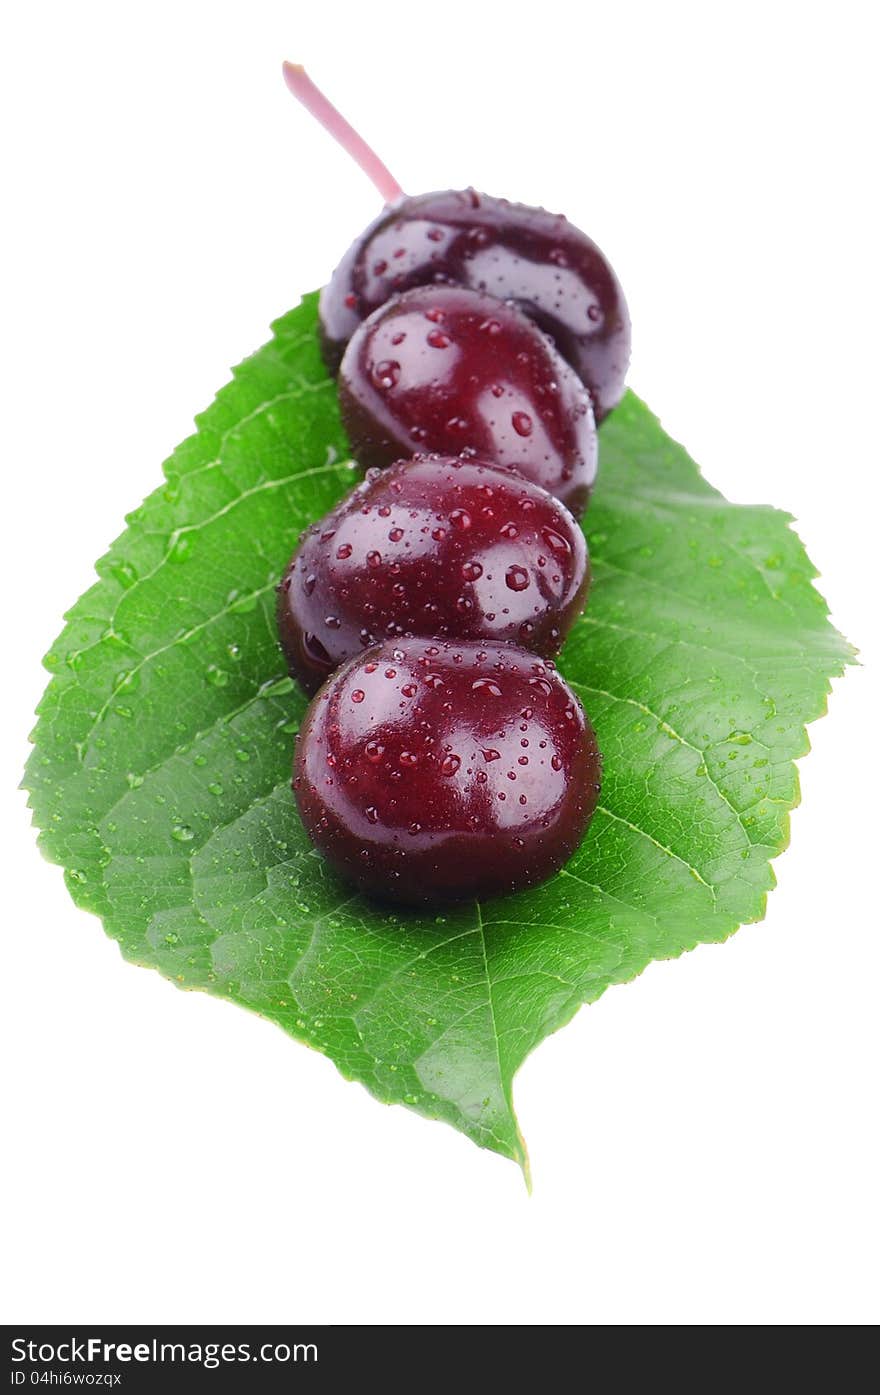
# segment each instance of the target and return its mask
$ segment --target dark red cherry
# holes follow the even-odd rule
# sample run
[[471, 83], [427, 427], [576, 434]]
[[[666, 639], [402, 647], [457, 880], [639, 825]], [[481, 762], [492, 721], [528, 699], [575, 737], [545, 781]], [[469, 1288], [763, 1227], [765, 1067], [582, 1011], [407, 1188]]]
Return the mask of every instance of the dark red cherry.
[[337, 871], [373, 896], [422, 903], [447, 898], [483, 897], [515, 891], [543, 880], [559, 869], [577, 848], [597, 802], [600, 783], [600, 758], [594, 734], [577, 699], [553, 667], [514, 646], [407, 639], [373, 647], [338, 670], [311, 702], [299, 735], [295, 757], [293, 789], [308, 835]]
[[407, 635], [514, 642], [543, 657], [554, 657], [585, 602], [588, 580], [587, 554], [583, 534], [569, 512], [547, 492], [512, 471], [475, 461], [438, 457], [420, 457], [374, 473], [347, 495], [337, 508], [305, 533], [279, 587], [278, 618], [280, 638], [291, 672], [312, 693], [337, 665], [383, 639]]
[[516, 308], [481, 293], [454, 286], [417, 288], [389, 301], [356, 330], [345, 353], [339, 376], [340, 409], [356, 458], [365, 467], [382, 467], [419, 450], [480, 458], [515, 469], [559, 498], [577, 517], [585, 506], [596, 474], [597, 436], [588, 392], [545, 335]]
[[346, 345], [359, 323], [396, 293], [421, 285], [443, 283], [464, 285], [515, 302], [548, 333], [591, 392], [598, 421], [621, 399], [630, 353], [630, 320], [622, 290], [609, 264], [594, 242], [560, 215], [469, 191], [431, 193], [401, 200], [381, 213], [349, 250], [321, 295], [320, 314], [325, 355], [332, 372], [337, 370]]

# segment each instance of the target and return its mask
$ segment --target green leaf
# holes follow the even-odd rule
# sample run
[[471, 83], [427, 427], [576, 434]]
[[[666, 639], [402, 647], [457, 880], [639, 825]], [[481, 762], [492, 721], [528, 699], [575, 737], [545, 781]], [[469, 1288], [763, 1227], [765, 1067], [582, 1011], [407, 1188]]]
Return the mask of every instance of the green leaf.
[[74, 901], [99, 915], [127, 958], [255, 1010], [321, 1051], [378, 1097], [452, 1123], [476, 1142], [526, 1164], [510, 1097], [513, 1075], [529, 1051], [612, 984], [629, 980], [654, 959], [672, 957], [761, 917], [798, 791], [794, 759], [808, 750], [804, 724], [823, 712], [830, 680], [852, 656], [812, 584], [813, 570], [784, 513], [725, 502], [631, 393], [602, 428], [600, 483], [587, 519], [595, 576], [589, 610], [568, 642], [562, 667], [592, 716], [606, 760], [602, 800], [582, 849], [556, 879], [527, 893], [431, 915], [393, 914], [359, 897], [329, 871], [304, 838], [288, 788], [293, 738], [305, 704], [285, 675], [275, 636], [274, 586], [303, 526], [322, 515], [353, 482], [334, 394], [315, 347], [316, 299], [311, 297], [275, 325], [273, 340], [240, 367], [165, 467], [166, 483], [128, 518], [128, 528], [98, 564], [99, 581], [76, 603], [46, 663], [53, 676], [41, 704], [26, 781], [46, 856], [63, 865]]

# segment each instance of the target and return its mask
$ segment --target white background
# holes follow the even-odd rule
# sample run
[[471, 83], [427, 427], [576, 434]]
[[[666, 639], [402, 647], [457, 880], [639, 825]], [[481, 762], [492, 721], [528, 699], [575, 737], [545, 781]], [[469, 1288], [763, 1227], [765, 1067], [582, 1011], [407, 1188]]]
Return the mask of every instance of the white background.
[[[4, 1009], [8, 1139], [3, 1149], [8, 1320], [451, 1322], [629, 1324], [870, 1322], [880, 1316], [877, 1289], [877, 612], [878, 324], [875, 63], [870, 4], [490, 3], [87, 3], [20, 6], [3, 42], [3, 515]], [[377, 145], [407, 190], [474, 186], [564, 210], [609, 252], [627, 291], [635, 327], [631, 380], [730, 498], [783, 505], [795, 514], [839, 626], [862, 648], [865, 665], [839, 682], [801, 770], [803, 797], [765, 922], [612, 991], [527, 1061], [515, 1092], [535, 1171], [531, 1200], [515, 1167], [441, 1126], [381, 1105], [268, 1023], [125, 964], [95, 919], [72, 908], [59, 871], [39, 858], [18, 784], [32, 711], [46, 680], [39, 661], [125, 515], [159, 480], [159, 464], [273, 318], [323, 279], [378, 205], [373, 190], [284, 91], [281, 58], [301, 59]]]

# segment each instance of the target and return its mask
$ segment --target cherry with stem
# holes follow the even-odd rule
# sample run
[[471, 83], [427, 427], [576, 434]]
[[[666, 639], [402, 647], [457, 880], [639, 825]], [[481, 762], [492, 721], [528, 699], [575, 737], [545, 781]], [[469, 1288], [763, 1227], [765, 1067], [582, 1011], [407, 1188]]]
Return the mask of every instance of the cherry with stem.
[[591, 394], [596, 421], [601, 421], [622, 397], [630, 353], [630, 319], [623, 292], [611, 266], [595, 243], [561, 215], [468, 190], [450, 190], [407, 197], [375, 153], [314, 85], [301, 67], [285, 64], [284, 72], [289, 88], [369, 176], [388, 205], [347, 251], [320, 297], [320, 323], [323, 354], [332, 373], [338, 372], [347, 343], [364, 320], [396, 295], [423, 285], [452, 284], [513, 303], [547, 333]]

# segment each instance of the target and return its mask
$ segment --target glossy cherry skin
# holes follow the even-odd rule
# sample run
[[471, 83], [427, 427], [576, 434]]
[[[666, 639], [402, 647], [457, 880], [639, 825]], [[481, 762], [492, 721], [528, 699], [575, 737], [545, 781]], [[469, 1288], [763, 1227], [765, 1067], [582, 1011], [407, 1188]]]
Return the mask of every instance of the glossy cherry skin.
[[597, 802], [600, 784], [600, 756], [592, 729], [577, 699], [553, 667], [514, 646], [407, 639], [371, 648], [339, 669], [313, 699], [298, 737], [292, 787], [308, 836], [338, 872], [375, 897], [416, 903], [508, 893], [538, 883], [556, 872], [577, 848]]
[[417, 451], [478, 457], [516, 470], [560, 499], [577, 517], [585, 508], [596, 473], [597, 437], [589, 396], [578, 377], [553, 347], [547, 336], [516, 308], [477, 292], [450, 285], [415, 289], [389, 301], [358, 328], [349, 343], [339, 373], [340, 408], [356, 459], [365, 467], [383, 467]]
[[514, 472], [480, 462], [443, 457], [419, 457], [373, 473], [329, 514], [305, 533], [287, 569], [278, 594], [278, 630], [290, 671], [311, 694], [340, 663], [385, 639], [412, 635], [513, 642], [543, 657], [554, 657], [585, 602], [588, 584], [587, 552], [583, 533], [571, 515], [554, 497]]
[[590, 390], [597, 420], [602, 420], [621, 398], [630, 355], [630, 318], [619, 282], [597, 245], [560, 215], [469, 191], [431, 193], [403, 199], [383, 212], [351, 247], [321, 296], [320, 313], [324, 352], [332, 372], [337, 370], [347, 343], [360, 322], [397, 293], [419, 285], [446, 283], [463, 285], [514, 301], [552, 336], [558, 348]]

